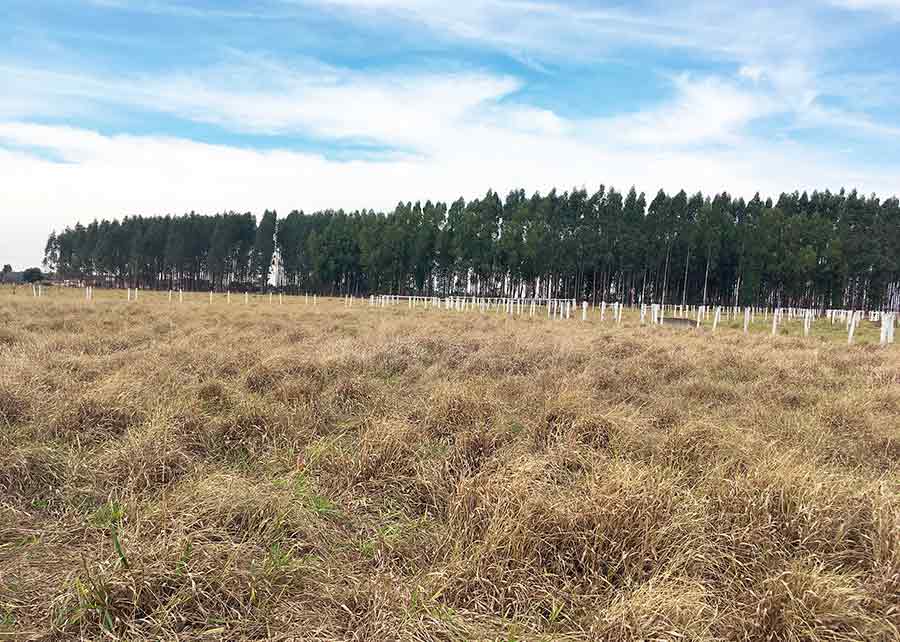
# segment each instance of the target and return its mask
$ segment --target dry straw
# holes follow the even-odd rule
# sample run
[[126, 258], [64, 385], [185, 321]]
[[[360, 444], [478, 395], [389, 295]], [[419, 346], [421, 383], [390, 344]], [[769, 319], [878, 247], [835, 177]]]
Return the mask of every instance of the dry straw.
[[357, 305], [314, 297], [310, 307], [286, 296], [283, 305], [209, 306], [204, 295], [173, 307], [146, 291], [131, 306], [98, 293], [94, 305], [56, 295], [0, 299], [0, 636], [15, 639], [600, 640], [897, 640], [900, 587], [900, 353], [876, 346], [879, 326], [861, 319], [854, 347], [846, 347], [846, 330], [802, 338], [802, 320], [780, 319], [779, 336], [771, 339], [764, 324], [745, 335], [740, 313], [727, 322], [714, 310], [719, 332], [654, 325], [661, 311], [648, 308], [649, 324], [627, 310], [622, 325], [598, 322], [603, 310], [569, 322], [425, 307]]

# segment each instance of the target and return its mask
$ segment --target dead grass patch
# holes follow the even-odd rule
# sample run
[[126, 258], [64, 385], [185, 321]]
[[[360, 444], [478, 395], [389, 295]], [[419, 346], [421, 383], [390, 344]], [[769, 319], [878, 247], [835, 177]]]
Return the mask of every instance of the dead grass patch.
[[896, 350], [754, 333], [745, 337], [737, 327], [710, 333], [612, 323], [507, 319], [504, 315], [343, 306], [328, 300], [226, 306], [221, 297], [164, 306], [164, 294], [142, 292], [139, 304], [0, 298], [0, 321], [16, 319], [15, 330], [0, 330], [0, 635], [15, 639], [610, 640], [897, 640], [900, 593], [900, 358]]

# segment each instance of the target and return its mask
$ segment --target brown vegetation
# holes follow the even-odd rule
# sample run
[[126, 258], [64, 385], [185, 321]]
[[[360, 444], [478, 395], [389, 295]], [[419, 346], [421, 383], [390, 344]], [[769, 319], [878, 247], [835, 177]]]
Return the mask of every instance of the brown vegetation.
[[415, 640], [581, 640], [608, 639], [897, 640], [900, 629], [900, 352], [829, 340], [702, 332], [573, 321], [509, 320], [494, 314], [317, 305], [166, 304], [149, 296], [139, 304], [0, 298], [0, 638]]

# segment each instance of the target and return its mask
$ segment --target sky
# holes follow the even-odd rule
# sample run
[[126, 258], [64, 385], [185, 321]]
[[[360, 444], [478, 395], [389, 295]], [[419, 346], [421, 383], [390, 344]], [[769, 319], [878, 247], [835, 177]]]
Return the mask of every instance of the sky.
[[900, 194], [900, 0], [839, 0], [723, 3], [706, 0], [609, 2], [574, 0], [4, 0], [0, 32], [0, 261], [19, 269], [40, 263], [47, 234], [78, 222], [127, 216], [238, 211], [391, 208], [399, 201], [451, 200], [522, 188], [528, 192], [606, 186], [654, 193], [658, 190], [774, 196], [784, 191], [856, 189], [884, 197]]

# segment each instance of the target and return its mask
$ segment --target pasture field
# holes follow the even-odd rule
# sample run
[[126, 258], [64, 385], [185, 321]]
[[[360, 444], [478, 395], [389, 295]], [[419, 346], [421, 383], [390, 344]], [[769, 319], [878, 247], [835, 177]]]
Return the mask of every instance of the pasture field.
[[775, 338], [761, 322], [745, 337], [736, 321], [717, 332], [641, 326], [631, 311], [620, 326], [592, 320], [509, 319], [502, 315], [343, 304], [339, 299], [269, 305], [266, 297], [211, 304], [203, 293], [169, 305], [159, 292], [127, 304], [121, 292], [102, 292], [88, 305], [80, 291], [57, 290], [40, 299], [0, 290], [0, 639], [356, 640], [898, 640], [900, 633], [900, 349], [877, 346], [878, 329], [864, 321], [851, 348], [843, 327], [817, 321], [813, 337], [800, 338], [800, 323], [786, 324]]

